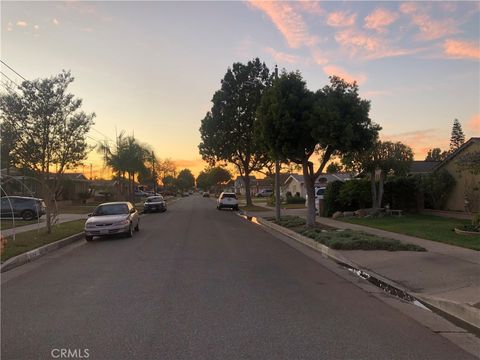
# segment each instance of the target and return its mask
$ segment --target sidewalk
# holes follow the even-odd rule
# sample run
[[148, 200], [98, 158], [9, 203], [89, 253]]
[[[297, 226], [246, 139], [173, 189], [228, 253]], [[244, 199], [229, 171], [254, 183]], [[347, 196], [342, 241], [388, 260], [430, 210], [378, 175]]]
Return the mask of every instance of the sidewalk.
[[[46, 222], [45, 217], [41, 217], [39, 222], [36, 222], [33, 224], [2, 230], [1, 232], [4, 237], [8, 236], [32, 230], [35, 230], [43, 228], [46, 226]], [[76, 220], [85, 219], [87, 218], [87, 214], [58, 214], [58, 218], [56, 223], [62, 223]]]
[[[399, 251], [395, 252], [381, 251], [365, 251], [359, 250], [339, 252], [361, 268], [379, 275], [403, 287], [419, 298], [425, 298], [434, 303], [441, 303], [442, 310], [455, 316], [458, 312], [470, 314], [465, 318], [459, 317], [480, 327], [480, 252], [424, 239], [390, 232], [365, 226], [347, 223], [328, 218], [316, 217], [317, 222], [333, 227], [343, 229], [352, 229], [379, 236], [419, 245], [427, 249], [427, 252], [419, 252]], [[282, 214], [296, 215], [306, 219], [306, 209], [301, 209], [282, 210]], [[274, 216], [273, 212], [264, 212], [253, 215], [263, 217]]]

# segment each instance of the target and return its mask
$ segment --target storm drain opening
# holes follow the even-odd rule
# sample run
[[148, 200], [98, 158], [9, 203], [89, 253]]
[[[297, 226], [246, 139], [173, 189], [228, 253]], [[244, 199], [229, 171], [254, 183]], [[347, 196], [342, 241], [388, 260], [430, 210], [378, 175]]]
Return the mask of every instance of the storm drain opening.
[[366, 280], [390, 295], [391, 295], [413, 304], [421, 308], [426, 310], [431, 311], [427, 306], [411, 295], [406, 292], [391, 285], [385, 282], [374, 277], [362, 270], [357, 269], [345, 263], [337, 262], [338, 264], [362, 279]]

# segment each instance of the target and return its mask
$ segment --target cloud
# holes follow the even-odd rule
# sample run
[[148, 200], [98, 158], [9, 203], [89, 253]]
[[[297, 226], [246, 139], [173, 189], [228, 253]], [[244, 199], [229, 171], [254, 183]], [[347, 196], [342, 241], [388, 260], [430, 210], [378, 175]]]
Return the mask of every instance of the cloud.
[[392, 93], [391, 91], [381, 90], [371, 90], [363, 93], [362, 95], [367, 98], [377, 97], [384, 96], [388, 96], [392, 95]]
[[480, 59], [480, 47], [478, 47], [478, 43], [458, 40], [446, 39], [443, 44], [444, 53], [448, 56], [454, 58], [465, 58]]
[[267, 47], [266, 49], [265, 47], [265, 51], [271, 55], [274, 60], [281, 64], [282, 63], [297, 64], [301, 62], [301, 58], [297, 55], [289, 54], [277, 51], [271, 47]]
[[386, 32], [386, 27], [390, 25], [398, 19], [398, 14], [394, 12], [387, 10], [388, 9], [377, 8], [369, 15], [364, 19], [365, 23], [364, 27], [368, 29], [377, 31], [378, 32]]
[[405, 14], [410, 16], [413, 24], [419, 28], [420, 32], [417, 36], [417, 40], [434, 40], [460, 32], [459, 31], [453, 19], [437, 20], [432, 19], [423, 9], [418, 7], [416, 3], [409, 2], [401, 4], [400, 11]]
[[52, 21], [55, 26], [58, 26], [59, 24], [59, 22], [55, 17]]
[[347, 27], [351, 26], [355, 24], [356, 16], [356, 14], [350, 14], [346, 12], [338, 11], [337, 12], [333, 12], [328, 15], [327, 19], [327, 23], [329, 26], [336, 27]]
[[312, 55], [314, 62], [318, 65], [326, 65], [328, 62], [328, 60], [322, 53], [319, 49], [313, 49], [312, 51]]
[[37, 31], [38, 31], [40, 27], [38, 26], [40, 25], [34, 25], [34, 30]]
[[296, 3], [298, 4], [300, 9], [308, 13], [313, 14], [319, 15], [324, 14], [325, 11], [321, 8], [320, 3], [319, 1], [301, 0]]
[[335, 40], [349, 53], [351, 57], [360, 57], [369, 60], [411, 54], [418, 51], [413, 49], [399, 49], [390, 47], [387, 43], [385, 39], [377, 35], [370, 35], [354, 29], [347, 29], [337, 32], [335, 35]]
[[16, 25], [20, 27], [27, 27], [28, 25], [26, 21], [20, 20], [18, 21], [17, 21]]
[[303, 46], [311, 47], [318, 42], [318, 38], [310, 34], [306, 25], [301, 15], [295, 11], [294, 3], [280, 2], [269, 2], [257, 0], [251, 0], [247, 3], [252, 7], [261, 10], [267, 15], [284, 37], [289, 47], [294, 48], [299, 48]]
[[323, 71], [329, 76], [333, 76], [334, 75], [338, 76], [342, 78], [346, 81], [352, 84], [355, 80], [359, 85], [363, 83], [367, 80], [367, 76], [364, 74], [353, 75], [348, 73], [342, 68], [338, 66], [334, 65], [327, 65], [323, 67]]
[[87, 28], [83, 28], [82, 31], [85, 32], [94, 32], [94, 29], [89, 27], [85, 27]]
[[398, 133], [400, 134], [381, 134], [380, 136], [382, 141], [390, 141], [394, 142], [399, 141], [413, 148], [415, 159], [423, 160], [426, 156], [429, 149], [439, 147], [442, 149], [447, 149], [449, 145], [449, 139], [445, 138], [444, 134], [439, 133], [438, 129], [426, 129], [417, 131]]
[[467, 125], [468, 129], [474, 133], [474, 136], [480, 136], [480, 114], [475, 114], [477, 115], [472, 116]]

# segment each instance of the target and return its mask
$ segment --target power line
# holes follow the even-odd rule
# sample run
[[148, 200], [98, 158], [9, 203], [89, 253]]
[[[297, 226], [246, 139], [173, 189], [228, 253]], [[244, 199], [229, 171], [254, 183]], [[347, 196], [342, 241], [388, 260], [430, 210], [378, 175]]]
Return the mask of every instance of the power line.
[[27, 79], [25, 78], [16, 71], [2, 60], [0, 58], [0, 62], [3, 64], [17, 75], [23, 79], [25, 81], [27, 81]]
[[4, 73], [1, 71], [0, 70], [0, 74], [7, 78], [10, 82], [14, 84], [18, 87], [19, 87], [19, 85]]

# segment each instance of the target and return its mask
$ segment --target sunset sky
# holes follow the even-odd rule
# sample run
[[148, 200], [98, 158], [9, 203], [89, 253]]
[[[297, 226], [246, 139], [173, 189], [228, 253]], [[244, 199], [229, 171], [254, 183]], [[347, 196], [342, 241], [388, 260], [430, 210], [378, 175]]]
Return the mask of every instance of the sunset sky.
[[[200, 122], [210, 108], [212, 95], [220, 86], [220, 81], [229, 66], [258, 57], [272, 69], [276, 65], [289, 71], [300, 70], [312, 91], [328, 84], [328, 75], [336, 75], [359, 82], [361, 96], [371, 100], [371, 119], [382, 126], [381, 138], [403, 142], [413, 147], [416, 159], [424, 159], [427, 149], [434, 147], [448, 148], [451, 128], [455, 117], [461, 122], [466, 138], [480, 135], [480, 2], [307, 2], [263, 2], [257, 1], [219, 2], [1, 2], [1, 59], [27, 79], [43, 78], [58, 74], [64, 69], [71, 71], [75, 78], [70, 90], [84, 101], [83, 110], [98, 114], [89, 141], [115, 138], [115, 133], [122, 130], [153, 146], [158, 157], [174, 159], [179, 168], [187, 167], [198, 173], [204, 166], [198, 153]], [[102, 167], [99, 157], [93, 153], [85, 164], [93, 163], [96, 173]], [[22, 79], [2, 65], [2, 72], [19, 84]], [[5, 85], [9, 80], [2, 74], [1, 81]]]

